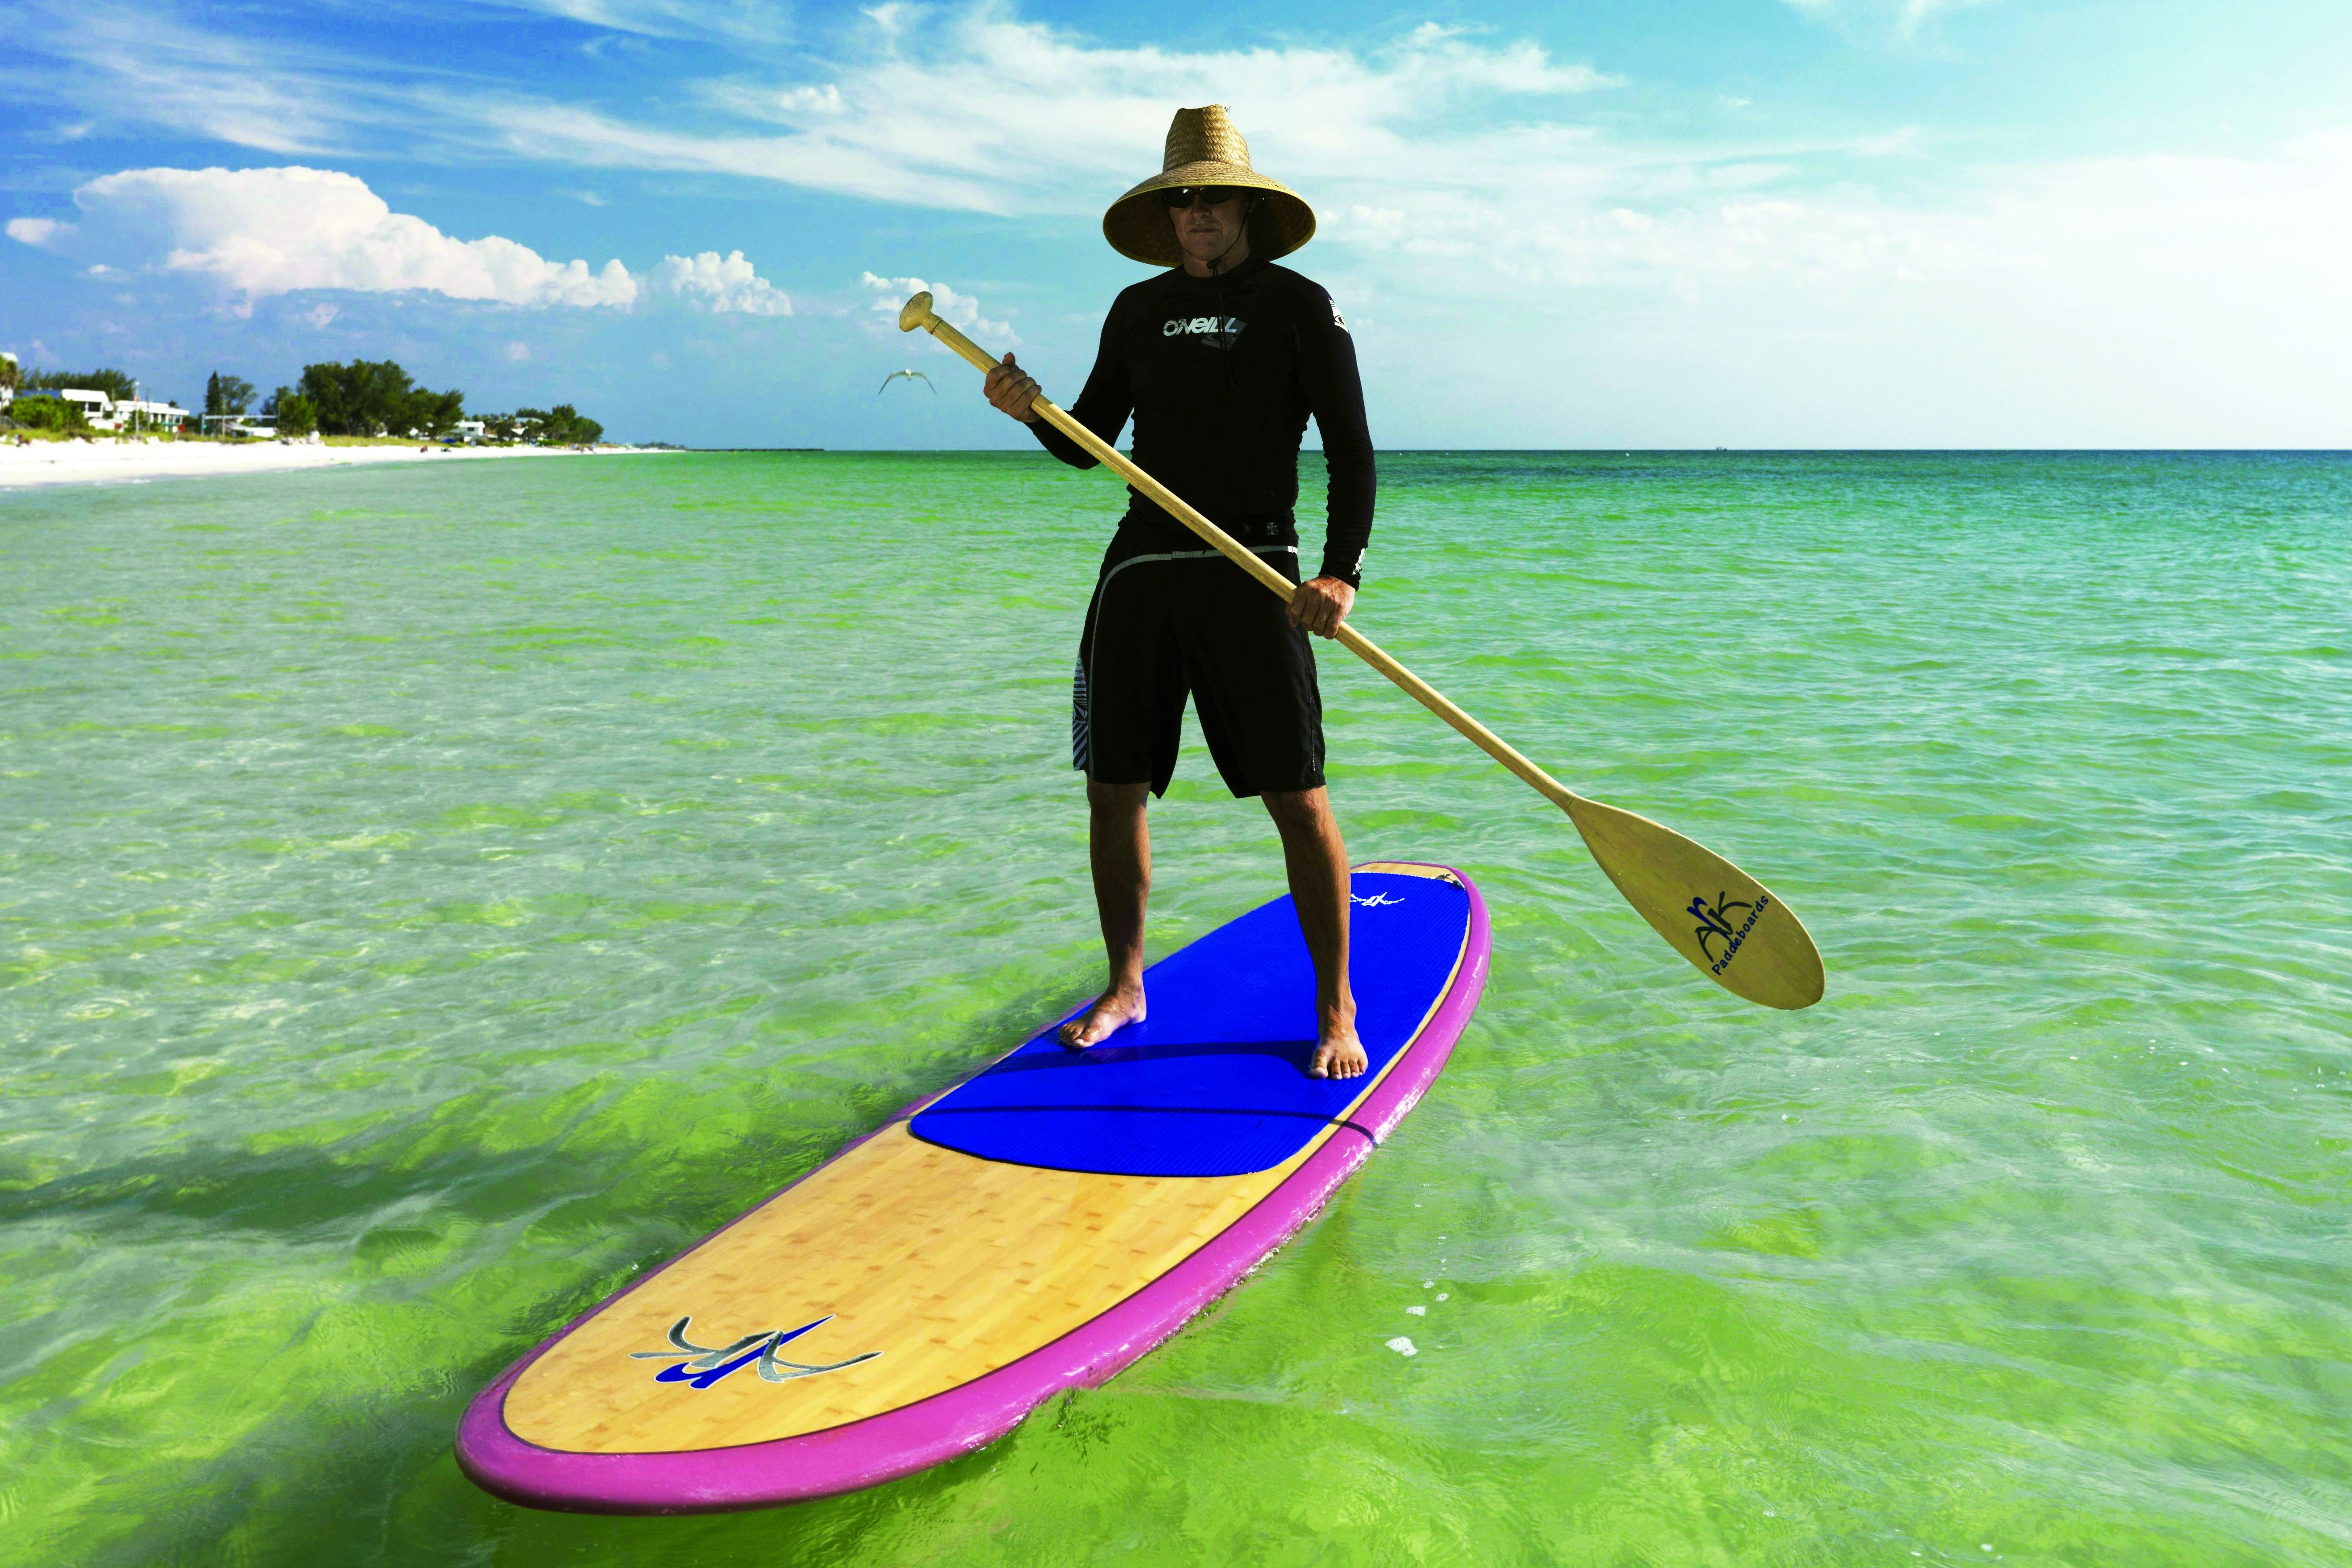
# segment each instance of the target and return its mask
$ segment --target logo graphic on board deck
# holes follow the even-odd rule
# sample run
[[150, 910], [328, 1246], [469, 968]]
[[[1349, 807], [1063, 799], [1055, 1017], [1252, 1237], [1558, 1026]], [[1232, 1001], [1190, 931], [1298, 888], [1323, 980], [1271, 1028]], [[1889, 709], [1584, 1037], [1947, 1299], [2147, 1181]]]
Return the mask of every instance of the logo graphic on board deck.
[[[1700, 921], [1694, 933], [1704, 955], [1711, 961], [1710, 973], [1719, 974], [1737, 953], [1759, 917], [1772, 903], [1769, 895], [1760, 892], [1753, 904], [1744, 901], [1727, 901], [1721, 890], [1711, 907], [1702, 895], [1694, 896], [1686, 912]], [[1736, 929], [1732, 922], [1733, 911], [1747, 911]], [[1722, 943], [1719, 953], [1710, 942]]]
[[677, 1363], [656, 1373], [657, 1383], [683, 1383], [697, 1390], [707, 1389], [746, 1365], [755, 1365], [761, 1381], [778, 1383], [829, 1373], [879, 1357], [878, 1350], [827, 1364], [807, 1364], [782, 1359], [776, 1354], [778, 1348], [830, 1321], [832, 1314], [792, 1330], [768, 1330], [746, 1335], [723, 1347], [705, 1347], [693, 1343], [685, 1336], [692, 1317], [682, 1317], [669, 1329], [668, 1339], [675, 1350], [630, 1353], [631, 1359], [665, 1360]]
[[1350, 901], [1355, 905], [1370, 908], [1387, 907], [1401, 905], [1404, 900], [1389, 897], [1386, 893], [1377, 892], [1368, 897], [1350, 893]]

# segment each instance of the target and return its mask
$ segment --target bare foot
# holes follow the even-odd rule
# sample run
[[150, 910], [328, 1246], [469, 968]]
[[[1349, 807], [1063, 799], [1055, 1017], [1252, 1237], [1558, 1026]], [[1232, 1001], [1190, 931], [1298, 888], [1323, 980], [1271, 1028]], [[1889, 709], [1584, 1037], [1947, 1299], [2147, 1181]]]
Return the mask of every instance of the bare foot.
[[1060, 1026], [1059, 1042], [1068, 1049], [1083, 1049], [1098, 1043], [1129, 1023], [1140, 1022], [1146, 1017], [1145, 997], [1139, 989], [1133, 991], [1109, 991], [1097, 997], [1083, 1016]]
[[1368, 1070], [1369, 1058], [1351, 1026], [1319, 1041], [1307, 1072], [1309, 1078], [1340, 1079], [1360, 1077]]

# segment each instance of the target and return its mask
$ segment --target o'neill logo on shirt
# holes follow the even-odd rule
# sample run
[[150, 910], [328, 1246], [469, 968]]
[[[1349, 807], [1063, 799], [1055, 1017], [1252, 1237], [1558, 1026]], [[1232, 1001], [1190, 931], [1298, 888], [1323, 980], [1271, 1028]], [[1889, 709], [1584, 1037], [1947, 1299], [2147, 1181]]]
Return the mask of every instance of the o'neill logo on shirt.
[[[1705, 957], [1710, 960], [1710, 973], [1719, 974], [1734, 957], [1757, 921], [1771, 902], [1769, 895], [1761, 892], [1752, 904], [1743, 901], [1727, 901], [1720, 890], [1712, 908], [1701, 894], [1694, 898], [1686, 911], [1700, 921], [1694, 933]], [[1734, 927], [1734, 911], [1745, 910], [1745, 917]], [[1709, 945], [1720, 942], [1720, 952]]]
[[776, 1354], [778, 1348], [830, 1321], [831, 1314], [793, 1330], [770, 1330], [749, 1334], [721, 1347], [701, 1347], [689, 1342], [685, 1335], [692, 1318], [681, 1317], [671, 1328], [667, 1337], [674, 1350], [630, 1353], [630, 1358], [674, 1361], [655, 1374], [659, 1383], [683, 1383], [697, 1390], [706, 1390], [745, 1365], [755, 1365], [761, 1381], [779, 1383], [835, 1371], [879, 1357], [882, 1352], [871, 1352], [832, 1363], [810, 1364], [782, 1359]]
[[1231, 349], [1247, 324], [1241, 318], [1202, 316], [1186, 319], [1171, 319], [1163, 323], [1163, 337], [1191, 336], [1201, 340], [1208, 346], [1222, 349]]

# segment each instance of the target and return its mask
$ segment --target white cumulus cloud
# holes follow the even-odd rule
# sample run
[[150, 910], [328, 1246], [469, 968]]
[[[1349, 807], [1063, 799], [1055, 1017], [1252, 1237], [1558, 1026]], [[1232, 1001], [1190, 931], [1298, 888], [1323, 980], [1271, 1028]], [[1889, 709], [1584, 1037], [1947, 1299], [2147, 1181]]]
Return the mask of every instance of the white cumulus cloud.
[[76, 226], [52, 219], [37, 217], [19, 217], [9, 220], [5, 226], [5, 232], [8, 237], [31, 246], [41, 247], [60, 237], [72, 235]]
[[935, 314], [959, 328], [982, 332], [1007, 346], [1020, 347], [1020, 339], [1009, 322], [984, 318], [980, 302], [972, 296], [962, 294], [944, 283], [927, 282], [919, 277], [883, 278], [869, 271], [862, 274], [863, 284], [878, 294], [870, 306], [877, 312], [895, 319], [907, 299], [918, 292], [929, 291], [933, 296]]
[[713, 313], [737, 313], [763, 316], [789, 316], [793, 312], [789, 297], [758, 274], [739, 248], [722, 258], [717, 251], [704, 251], [693, 257], [668, 256], [650, 273], [650, 285], [707, 307]]
[[297, 290], [330, 289], [373, 292], [415, 290], [520, 306], [627, 307], [637, 298], [639, 285], [617, 258], [593, 272], [584, 260], [553, 261], [502, 236], [461, 240], [411, 215], [395, 213], [357, 176], [328, 170], [285, 166], [239, 170], [151, 168], [102, 176], [78, 188], [73, 198], [83, 215], [81, 246], [127, 262], [208, 276], [251, 304], [254, 300]]

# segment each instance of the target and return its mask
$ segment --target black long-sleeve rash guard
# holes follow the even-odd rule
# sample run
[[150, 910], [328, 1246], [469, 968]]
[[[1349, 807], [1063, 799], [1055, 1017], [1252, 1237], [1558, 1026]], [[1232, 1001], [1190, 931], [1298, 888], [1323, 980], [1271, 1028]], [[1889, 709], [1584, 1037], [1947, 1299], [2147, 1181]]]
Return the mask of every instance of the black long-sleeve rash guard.
[[[1308, 416], [1319, 426], [1329, 475], [1327, 531], [1320, 574], [1358, 584], [1373, 515], [1377, 475], [1352, 342], [1326, 289], [1294, 271], [1253, 257], [1220, 278], [1197, 279], [1179, 268], [1124, 289], [1106, 318], [1097, 363], [1071, 414], [1106, 442], [1113, 444], [1131, 414], [1135, 421], [1134, 458], [1142, 468], [1244, 543], [1297, 543], [1297, 457]], [[1121, 541], [1137, 551], [1197, 548], [1193, 534], [1132, 488]], [[1042, 418], [1032, 426], [1042, 444], [1060, 460], [1083, 469], [1097, 460]]]

